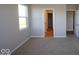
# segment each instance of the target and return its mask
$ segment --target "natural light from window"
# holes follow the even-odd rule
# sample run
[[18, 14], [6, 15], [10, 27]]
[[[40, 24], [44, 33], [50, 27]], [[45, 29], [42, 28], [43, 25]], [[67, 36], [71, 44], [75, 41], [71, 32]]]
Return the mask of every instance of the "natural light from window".
[[28, 11], [28, 7], [27, 9], [25, 5], [18, 5], [18, 10], [19, 22], [19, 29], [21, 30], [27, 28], [27, 23]]

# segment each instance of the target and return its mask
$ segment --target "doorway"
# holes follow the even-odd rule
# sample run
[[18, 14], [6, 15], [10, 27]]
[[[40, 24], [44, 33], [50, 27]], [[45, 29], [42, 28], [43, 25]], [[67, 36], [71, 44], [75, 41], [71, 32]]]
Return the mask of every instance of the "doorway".
[[45, 13], [45, 37], [53, 37], [53, 10], [46, 10]]
[[75, 21], [75, 16], [74, 18], [75, 14], [75, 11], [69, 11], [65, 12], [67, 13], [67, 24], [66, 35], [69, 36], [74, 35], [74, 27], [75, 23], [74, 25]]

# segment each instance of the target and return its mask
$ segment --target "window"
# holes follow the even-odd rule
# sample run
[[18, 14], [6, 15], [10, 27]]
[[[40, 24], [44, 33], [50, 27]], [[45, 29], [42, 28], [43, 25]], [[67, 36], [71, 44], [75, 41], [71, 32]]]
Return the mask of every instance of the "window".
[[18, 10], [19, 22], [19, 29], [21, 30], [27, 28], [27, 24], [28, 25], [27, 23], [28, 13], [28, 7], [27, 9], [25, 5], [18, 5]]

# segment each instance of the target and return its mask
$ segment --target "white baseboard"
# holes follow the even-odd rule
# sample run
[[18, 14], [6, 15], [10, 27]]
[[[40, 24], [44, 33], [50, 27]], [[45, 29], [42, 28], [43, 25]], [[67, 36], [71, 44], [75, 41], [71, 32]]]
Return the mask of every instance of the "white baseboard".
[[[31, 38], [44, 38], [44, 36], [31, 36]], [[54, 38], [66, 38], [66, 36], [54, 36]]]
[[66, 36], [56, 36], [53, 38], [66, 38]]
[[31, 36], [31, 38], [45, 38], [42, 36]]
[[11, 54], [15, 51], [25, 43], [32, 37], [28, 37], [28, 38], [25, 39], [27, 40], [22, 41], [18, 46], [11, 51]]

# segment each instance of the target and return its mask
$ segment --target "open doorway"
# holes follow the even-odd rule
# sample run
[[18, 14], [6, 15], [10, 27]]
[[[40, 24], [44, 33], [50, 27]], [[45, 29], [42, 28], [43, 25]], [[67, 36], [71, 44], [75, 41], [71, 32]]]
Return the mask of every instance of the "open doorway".
[[53, 37], [53, 10], [45, 10], [45, 37]]
[[67, 36], [74, 35], [74, 29], [75, 31], [74, 27], [75, 23], [74, 25], [75, 21], [75, 16], [74, 18], [75, 14], [75, 11], [69, 11], [65, 12], [67, 13], [67, 24], [66, 22], [67, 26], [66, 33]]

